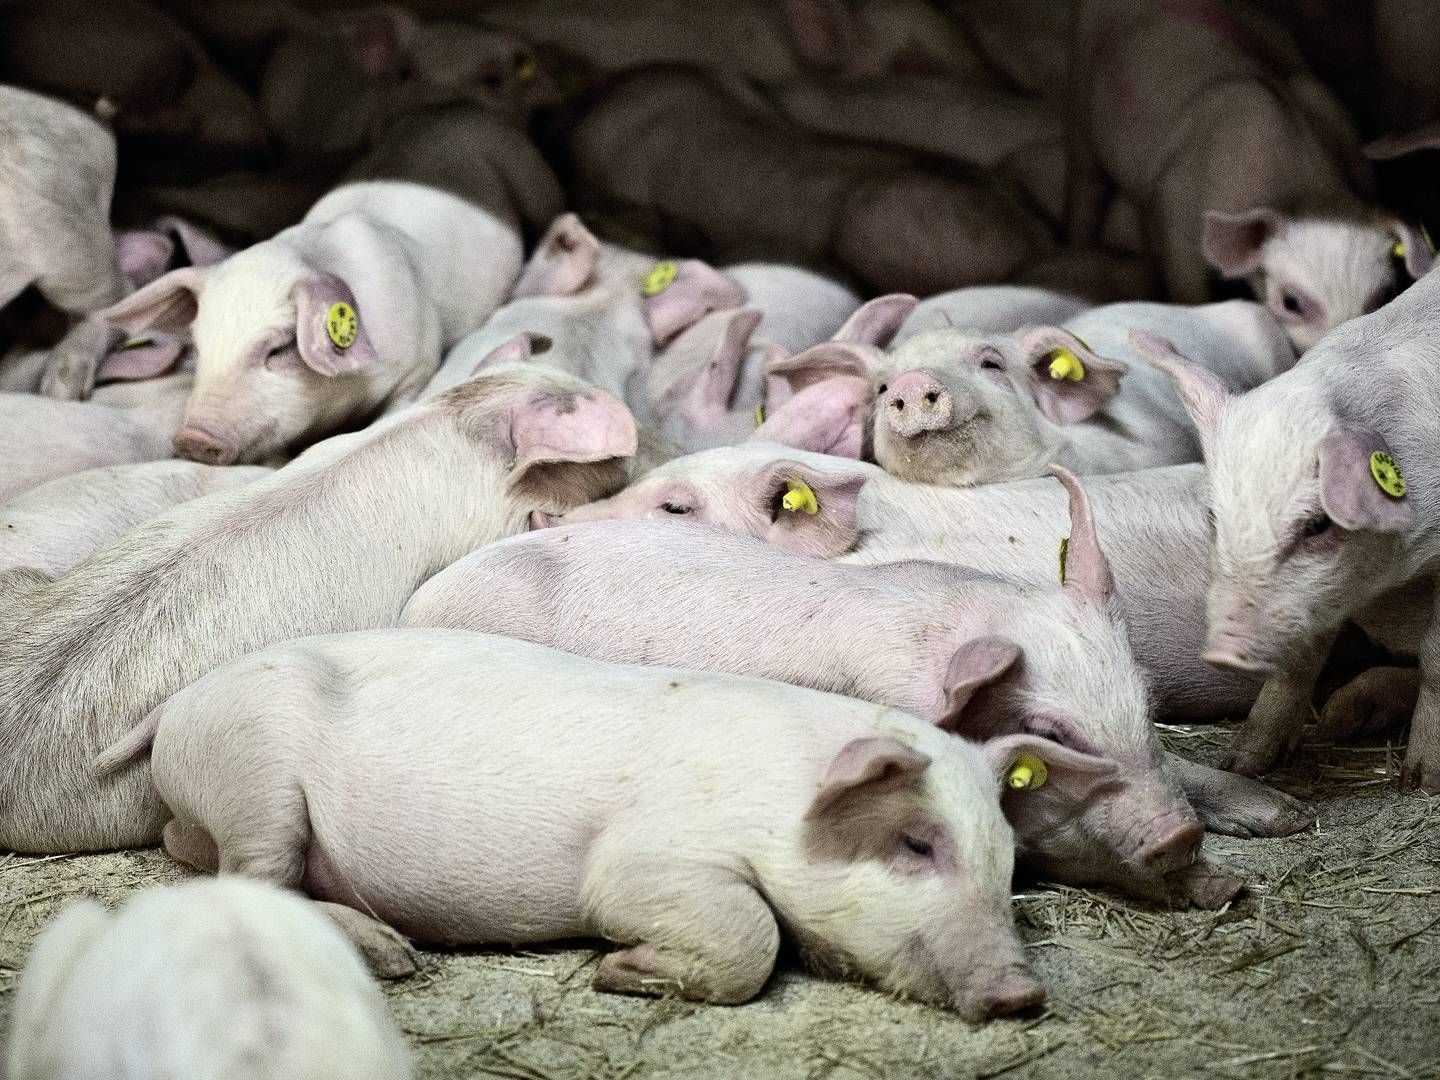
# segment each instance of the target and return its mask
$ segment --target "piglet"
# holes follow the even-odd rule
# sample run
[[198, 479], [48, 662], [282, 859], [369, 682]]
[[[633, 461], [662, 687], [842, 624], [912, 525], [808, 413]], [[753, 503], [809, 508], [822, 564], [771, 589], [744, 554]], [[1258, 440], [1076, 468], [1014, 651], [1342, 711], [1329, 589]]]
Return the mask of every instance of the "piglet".
[[[150, 748], [154, 781], [175, 818], [164, 828], [168, 851], [200, 868], [253, 876], [372, 914], [409, 936], [442, 944], [525, 943], [594, 935], [623, 946], [601, 959], [593, 980], [596, 989], [741, 1004], [759, 993], [773, 970], [783, 924], [811, 964], [981, 1018], [1013, 1012], [1044, 999], [1015, 938], [1009, 907], [1013, 839], [997, 796], [1015, 761], [1045, 763], [1060, 790], [1103, 783], [1083, 756], [1031, 736], [1011, 735], [981, 749], [902, 712], [807, 690], [722, 674], [604, 664], [510, 639], [446, 630], [396, 629], [302, 639], [235, 661], [174, 695], [96, 763], [103, 772]], [[403, 820], [379, 792], [407, 791]]]
[[0, 86], [0, 308], [33, 284], [53, 306], [75, 315], [87, 314], [117, 300], [126, 291], [108, 218], [116, 172], [116, 151], [113, 136], [92, 117], [60, 101], [14, 87]]
[[[1058, 881], [1109, 883], [1152, 897], [1221, 904], [1240, 886], [1233, 878], [1223, 890], [1192, 865], [1203, 830], [1163, 760], [1146, 687], [1113, 604], [1108, 565], [1095, 540], [1088, 502], [1072, 480], [1070, 557], [1065, 588], [1036, 589], [942, 564], [917, 562], [858, 567], [804, 558], [826, 534], [808, 528], [821, 500], [853, 504], [859, 484], [841, 482], [818, 495], [799, 475], [780, 476], [767, 543], [702, 527], [680, 528], [658, 521], [562, 525], [477, 551], [428, 581], [406, 606], [401, 623], [505, 634], [609, 661], [668, 664], [756, 676], [853, 695], [983, 739], [1020, 732], [1054, 741], [1106, 779], [1101, 790], [1057, 789], [1015, 802], [1012, 819], [1029, 862]], [[634, 589], [640, 579], [660, 587]]]
[[1351, 618], [1379, 643], [1401, 656], [1418, 654], [1419, 672], [1374, 669], [1331, 699], [1322, 718], [1326, 727], [1341, 733], [1371, 721], [1412, 721], [1400, 779], [1402, 788], [1440, 793], [1440, 623], [1435, 619], [1433, 578], [1440, 569], [1440, 533], [1432, 494], [1440, 483], [1433, 450], [1439, 435], [1440, 397], [1430, 376], [1438, 338], [1434, 314], [1440, 294], [1440, 276], [1433, 272], [1383, 309], [1338, 328], [1287, 374], [1240, 396], [1160, 338], [1136, 336], [1146, 357], [1173, 376], [1203, 438], [1214, 526], [1210, 544], [1209, 637], [1203, 654], [1210, 662], [1270, 678], [1237, 739], [1229, 764], [1247, 776], [1266, 772], [1297, 745], [1309, 713], [1315, 678], [1343, 621]]
[[270, 475], [272, 469], [256, 466], [210, 466], [192, 462], [170, 460], [94, 468], [49, 480], [0, 505], [0, 573], [19, 567], [27, 567], [56, 578], [141, 524], [181, 504], [214, 492], [238, 487]]
[[176, 690], [236, 656], [301, 635], [390, 625], [419, 583], [478, 545], [523, 530], [532, 510], [559, 512], [610, 493], [622, 483], [624, 459], [637, 448], [634, 422], [619, 400], [560, 373], [534, 366], [497, 368], [430, 401], [399, 411], [361, 432], [324, 441], [267, 479], [187, 503], [137, 529], [54, 582], [29, 569], [0, 574], [0, 745], [26, 768], [0, 772], [0, 847], [23, 851], [74, 851], [154, 843], [164, 813], [142, 769], [99, 787], [86, 769], [87, 760]]
[[239, 1080], [304, 1077], [308, 1080], [407, 1080], [412, 1074], [408, 1048], [354, 949], [309, 903], [272, 887], [228, 877], [144, 890], [114, 914], [87, 898], [71, 905], [40, 935], [19, 983], [7, 1060], [9, 1080], [124, 1080], [139, 1076], [161, 1080], [219, 1076]]
[[315, 204], [302, 223], [213, 267], [174, 270], [104, 312], [104, 319], [128, 333], [191, 331], [196, 355], [196, 388], [174, 446], [180, 456], [211, 464], [254, 462], [370, 420], [385, 408], [414, 398], [437, 367], [444, 351], [481, 324], [500, 303], [519, 270], [521, 255], [519, 236], [488, 213], [453, 196], [415, 183], [376, 181], [342, 186]]

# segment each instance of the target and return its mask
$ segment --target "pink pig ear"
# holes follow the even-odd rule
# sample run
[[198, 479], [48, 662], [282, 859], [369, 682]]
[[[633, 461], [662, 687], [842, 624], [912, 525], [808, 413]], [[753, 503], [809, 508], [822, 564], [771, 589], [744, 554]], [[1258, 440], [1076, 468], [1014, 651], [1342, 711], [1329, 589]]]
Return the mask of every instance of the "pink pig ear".
[[117, 342], [100, 361], [95, 374], [95, 384], [122, 381], [136, 381], [159, 377], [174, 368], [187, 348], [187, 340], [176, 336], [157, 334], [151, 343], [124, 348]]
[[959, 731], [963, 726], [963, 711], [976, 692], [1004, 677], [1019, 664], [1023, 656], [1022, 648], [1010, 639], [998, 636], [987, 636], [974, 639], [961, 646], [950, 658], [944, 681], [948, 709], [937, 725], [946, 731]]
[[149, 330], [178, 334], [186, 331], [195, 316], [208, 271], [200, 268], [188, 267], [169, 272], [107, 309], [98, 313], [98, 317], [134, 336]]
[[689, 415], [707, 417], [728, 412], [748, 351], [751, 338], [763, 315], [757, 310], [742, 309], [730, 316], [708, 364], [700, 374], [687, 397], [686, 409]]
[[589, 463], [634, 455], [637, 445], [637, 429], [632, 415], [623, 403], [605, 391], [589, 388], [582, 391], [534, 393], [527, 395], [511, 409], [510, 433], [515, 455], [511, 476], [512, 483], [517, 482], [532, 467], [560, 462]]
[[[1053, 423], [1064, 425], [1080, 423], [1090, 419], [1119, 392], [1121, 380], [1129, 369], [1124, 363], [1099, 356], [1072, 333], [1057, 327], [1044, 326], [1025, 330], [1018, 337], [1018, 345], [1029, 366], [1029, 384], [1036, 403], [1043, 415]], [[1070, 358], [1060, 359], [1068, 351]]]
[[1376, 431], [1356, 425], [1341, 423], [1332, 427], [1322, 439], [1319, 448], [1319, 473], [1322, 505], [1327, 515], [1341, 528], [1352, 531], [1403, 532], [1413, 525], [1413, 510], [1410, 497], [1392, 478], [1388, 480], [1392, 490], [1402, 491], [1399, 497], [1386, 492], [1372, 465], [1372, 456], [1378, 453], [1386, 456], [1379, 469], [1380, 475], [1388, 478], [1402, 476], [1383, 438]]
[[808, 820], [820, 819], [840, 809], [852, 799], [872, 798], [918, 784], [931, 764], [929, 756], [903, 743], [893, 736], [873, 736], [854, 739], [846, 744], [828, 766], [806, 816]]
[[1049, 470], [1061, 483], [1067, 493], [1071, 531], [1065, 550], [1063, 587], [1066, 593], [1083, 601], [1104, 606], [1114, 593], [1114, 582], [1108, 562], [1100, 546], [1088, 495], [1078, 479], [1069, 470], [1053, 464]]
[[[361, 371], [378, 363], [378, 355], [368, 334], [364, 312], [360, 310], [353, 293], [342, 279], [327, 273], [315, 273], [301, 280], [292, 292], [297, 308], [296, 337], [301, 359], [312, 369], [323, 376], [336, 377]], [[337, 305], [345, 305], [353, 317], [353, 328], [347, 320], [338, 332], [333, 332], [337, 313]]]
[[889, 294], [868, 301], [855, 311], [833, 336], [832, 340], [857, 343], [883, 348], [887, 347], [918, 304], [918, 298], [909, 294]]
[[1145, 331], [1133, 330], [1130, 335], [1131, 343], [1139, 356], [1153, 367], [1170, 376], [1187, 411], [1200, 436], [1203, 448], [1208, 455], [1230, 392], [1225, 383], [1212, 372], [1182, 356], [1168, 340]]
[[746, 301], [746, 294], [742, 287], [730, 277], [700, 260], [690, 259], [678, 263], [673, 281], [655, 294], [647, 296], [641, 302], [655, 342], [663, 346], [681, 332], [709, 313], [738, 307]]
[[552, 341], [548, 336], [533, 332], [521, 332], [490, 351], [477, 362], [471, 372], [472, 376], [486, 369], [509, 363], [528, 363], [534, 355], [546, 353], [552, 346]]
[[761, 537], [771, 544], [798, 554], [825, 559], [836, 557], [850, 550], [858, 537], [858, 496], [867, 479], [863, 472], [822, 472], [796, 461], [780, 459], [771, 462], [756, 473], [749, 484], [750, 501], [769, 523]]
[[1434, 264], [1435, 256], [1429, 239], [1422, 230], [1406, 222], [1398, 220], [1391, 224], [1391, 230], [1397, 240], [1404, 248], [1403, 258], [1407, 274], [1412, 278], [1417, 280], [1428, 272]]
[[751, 441], [767, 441], [812, 452], [857, 459], [863, 456], [865, 431], [871, 400], [869, 380], [851, 376], [840, 376], [812, 384], [786, 400], [770, 414], [751, 436]]
[[1202, 253], [1207, 262], [1227, 278], [1242, 278], [1258, 271], [1261, 266], [1261, 250], [1268, 239], [1280, 234], [1285, 228], [1285, 217], [1264, 206], [1237, 213], [1231, 213], [1215, 210], [1206, 211], [1202, 235]]
[[152, 230], [128, 230], [115, 237], [121, 272], [129, 280], [133, 287], [138, 289], [158, 279], [165, 272], [174, 254], [175, 242], [163, 232]]
[[886, 367], [886, 357], [878, 348], [858, 343], [832, 341], [819, 344], [794, 355], [777, 357], [766, 361], [767, 374], [785, 379], [793, 390], [797, 392], [820, 381], [843, 375], [868, 379], [881, 373]]
[[167, 215], [157, 219], [154, 227], [170, 235], [181, 250], [190, 265], [202, 267], [216, 264], [223, 261], [234, 253], [234, 249], [218, 241], [208, 233], [182, 218], [174, 215]]
[[512, 298], [573, 295], [588, 286], [595, 274], [600, 252], [600, 243], [575, 213], [566, 213], [552, 222], [525, 266], [511, 293]]
[[[987, 740], [983, 748], [1001, 788], [1002, 806], [1006, 816], [1022, 841], [1048, 831], [1079, 814], [1096, 791], [1115, 783], [1118, 765], [1111, 759], [1084, 753], [1062, 745], [1056, 741], [1028, 733], [1015, 733]], [[1043, 765], [1043, 776], [1034, 766], [1037, 761]]]

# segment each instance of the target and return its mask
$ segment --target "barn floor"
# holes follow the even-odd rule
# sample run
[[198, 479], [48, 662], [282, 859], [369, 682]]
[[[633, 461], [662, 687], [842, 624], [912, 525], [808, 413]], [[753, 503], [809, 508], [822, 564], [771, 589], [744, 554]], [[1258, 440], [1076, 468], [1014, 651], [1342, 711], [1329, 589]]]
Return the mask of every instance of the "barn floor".
[[[854, 987], [822, 982], [786, 966], [758, 1001], [736, 1009], [595, 995], [587, 984], [596, 953], [587, 949], [504, 952], [424, 953], [422, 974], [386, 988], [395, 1014], [416, 1048], [420, 1077], [600, 1078], [661, 1077], [1102, 1077], [1106, 1080], [1152, 1077], [1317, 1077], [1440, 1078], [1440, 799], [1396, 794], [1389, 776], [1397, 759], [1394, 748], [1309, 747], [1295, 767], [1276, 775], [1278, 785], [1317, 806], [1320, 824], [1308, 834], [1270, 842], [1208, 837], [1205, 850], [1246, 877], [1249, 892], [1219, 913], [1169, 912], [1101, 893], [1049, 887], [1026, 888], [1018, 907], [1021, 930], [1051, 999], [1037, 1015], [973, 1028], [946, 1013]], [[16, 856], [0, 859], [0, 1024], [7, 1020], [23, 959], [38, 931], [69, 899], [88, 894], [115, 905], [133, 890], [184, 876], [160, 851], [144, 851], [38, 861]], [[1230, 736], [1222, 727], [1167, 730], [1171, 748], [1213, 762]]]

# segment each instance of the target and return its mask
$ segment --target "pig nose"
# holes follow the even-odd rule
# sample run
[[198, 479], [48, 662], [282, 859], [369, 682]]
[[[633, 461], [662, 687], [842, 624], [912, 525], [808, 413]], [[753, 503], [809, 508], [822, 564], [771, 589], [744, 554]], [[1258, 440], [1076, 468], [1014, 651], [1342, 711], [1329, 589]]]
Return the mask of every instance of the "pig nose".
[[232, 465], [238, 457], [238, 452], [233, 443], [226, 442], [213, 434], [195, 426], [187, 426], [176, 433], [171, 442], [178, 457], [206, 464], [217, 465]]
[[1202, 660], [1214, 666], [1228, 668], [1266, 677], [1274, 672], [1276, 666], [1273, 660], [1261, 655], [1250, 638], [1223, 631], [1212, 636], [1202, 654]]
[[1028, 973], [1018, 970], [1010, 970], [988, 984], [982, 992], [977, 1004], [982, 1020], [1011, 1015], [1020, 1011], [1044, 1003], [1046, 996], [1044, 988]]
[[1196, 851], [1204, 835], [1204, 827], [1197, 821], [1191, 820], [1177, 823], [1141, 847], [1138, 857], [1144, 866], [1162, 875], [1189, 865], [1194, 859]]
[[923, 371], [916, 370], [903, 373], [890, 381], [884, 399], [884, 410], [890, 429], [897, 435], [904, 438], [914, 437], [924, 432], [943, 430], [951, 426], [954, 414], [954, 402], [951, 393], [934, 377]]

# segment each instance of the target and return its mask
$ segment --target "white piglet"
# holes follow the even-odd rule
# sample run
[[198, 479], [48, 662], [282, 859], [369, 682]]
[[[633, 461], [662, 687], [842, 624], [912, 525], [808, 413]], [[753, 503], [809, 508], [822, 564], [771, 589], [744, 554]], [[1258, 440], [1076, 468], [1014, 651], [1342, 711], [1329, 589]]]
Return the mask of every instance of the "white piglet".
[[412, 1074], [408, 1048], [354, 949], [309, 902], [265, 885], [229, 877], [146, 890], [113, 914], [87, 898], [70, 906], [41, 934], [19, 983], [7, 1062], [9, 1080], [298, 1080], [407, 1080]]
[[196, 351], [196, 388], [174, 446], [181, 456], [212, 464], [255, 462], [369, 420], [389, 406], [412, 400], [437, 368], [444, 351], [479, 326], [502, 301], [519, 270], [522, 254], [519, 236], [491, 214], [445, 192], [415, 184], [373, 181], [342, 186], [317, 202], [303, 222], [212, 267], [188, 267], [172, 271], [104, 312], [106, 319], [130, 333], [191, 331]]

